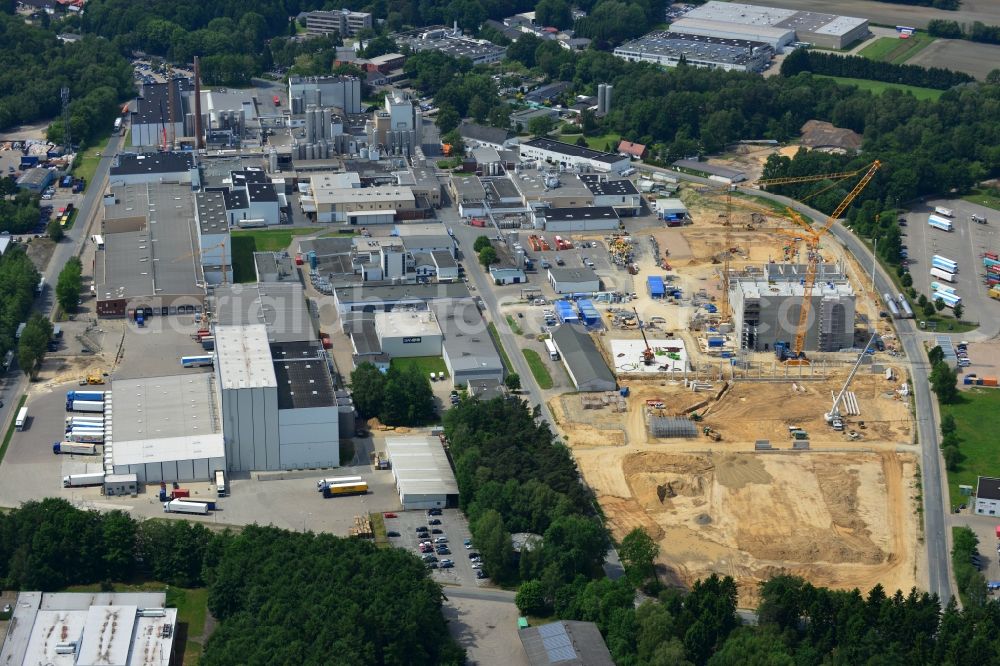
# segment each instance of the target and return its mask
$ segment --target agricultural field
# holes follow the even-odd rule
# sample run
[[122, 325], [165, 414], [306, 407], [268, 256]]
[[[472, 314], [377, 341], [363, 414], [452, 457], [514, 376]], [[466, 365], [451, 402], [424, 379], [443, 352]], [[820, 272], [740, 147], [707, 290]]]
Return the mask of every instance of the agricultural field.
[[929, 7], [881, 2], [874, 0], [837, 0], [835, 4], [827, 0], [768, 0], [767, 5], [796, 10], [829, 13], [866, 18], [873, 24], [891, 27], [903, 25], [919, 28], [926, 28], [930, 20], [936, 19], [957, 21], [970, 24], [974, 21], [980, 21], [989, 25], [1000, 25], [1000, 4], [993, 0], [962, 0], [960, 11], [952, 11], [936, 9]]
[[832, 79], [843, 85], [848, 85], [880, 95], [890, 89], [898, 90], [912, 94], [917, 100], [936, 100], [942, 95], [944, 91], [935, 89], [912, 86], [902, 84], [883, 82], [861, 79], [823, 75], [813, 75], [822, 78]]
[[934, 38], [926, 34], [917, 32], [907, 39], [901, 39], [893, 37], [880, 37], [860, 51], [859, 55], [868, 59], [883, 62], [888, 62], [894, 64], [903, 64], [933, 42]]

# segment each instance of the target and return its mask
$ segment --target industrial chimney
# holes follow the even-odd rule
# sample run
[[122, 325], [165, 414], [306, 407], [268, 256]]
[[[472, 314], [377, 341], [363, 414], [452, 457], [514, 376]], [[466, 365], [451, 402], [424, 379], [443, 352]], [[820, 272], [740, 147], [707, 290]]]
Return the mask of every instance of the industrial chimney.
[[204, 148], [202, 129], [202, 121], [200, 79], [200, 60], [198, 56], [194, 56], [194, 72], [195, 94], [194, 106], [195, 116], [195, 145], [196, 151]]

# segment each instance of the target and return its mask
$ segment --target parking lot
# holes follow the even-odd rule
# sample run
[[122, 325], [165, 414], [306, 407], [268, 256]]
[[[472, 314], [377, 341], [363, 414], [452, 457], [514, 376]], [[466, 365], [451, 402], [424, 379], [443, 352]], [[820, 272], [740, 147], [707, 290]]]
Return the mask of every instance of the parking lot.
[[[465, 516], [458, 509], [444, 509], [441, 516], [428, 516], [426, 511], [416, 511], [396, 512], [396, 518], [385, 518], [387, 532], [397, 532], [399, 536], [389, 538], [390, 543], [422, 557], [418, 547], [420, 542], [442, 537], [447, 538], [450, 554], [434, 554], [439, 560], [450, 559], [454, 562], [454, 568], [439, 568], [432, 571], [434, 578], [438, 583], [467, 586], [475, 586], [489, 583], [488, 579], [478, 579], [469, 559], [469, 552], [475, 552], [473, 548], [466, 548], [465, 543], [471, 536]], [[420, 539], [415, 529], [420, 526], [427, 526], [430, 530], [439, 529], [441, 534], [431, 533], [428, 538]], [[435, 518], [442, 522], [438, 525], [429, 524]]]
[[[983, 279], [982, 253], [1000, 249], [1000, 241], [997, 234], [1000, 222], [996, 211], [962, 200], [932, 200], [905, 215], [907, 225], [901, 229], [906, 234], [902, 240], [908, 251], [909, 266], [916, 292], [931, 298], [930, 282], [935, 281], [930, 275], [932, 257], [937, 253], [960, 264], [955, 283], [950, 284], [961, 298], [964, 310], [963, 319], [981, 322], [980, 333], [990, 338], [1000, 332], [1000, 303], [989, 298]], [[937, 205], [954, 210], [953, 232], [945, 232], [929, 227], [927, 219]], [[984, 225], [973, 223], [969, 219], [972, 214], [984, 215], [990, 222]]]
[[952, 514], [952, 521], [954, 525], [962, 525], [972, 528], [979, 540], [978, 551], [980, 559], [980, 571], [987, 581], [1000, 581], [1000, 554], [997, 550], [998, 541], [995, 531], [998, 524], [997, 518], [992, 516], [982, 516], [971, 513], [971, 507], [959, 514]]

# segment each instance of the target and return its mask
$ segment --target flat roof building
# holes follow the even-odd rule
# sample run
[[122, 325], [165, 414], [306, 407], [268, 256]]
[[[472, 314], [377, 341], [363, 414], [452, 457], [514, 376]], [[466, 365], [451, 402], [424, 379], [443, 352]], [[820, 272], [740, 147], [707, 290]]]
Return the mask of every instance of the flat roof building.
[[225, 469], [225, 454], [214, 373], [187, 370], [186, 374], [115, 381], [111, 392], [117, 416], [113, 426], [112, 462], [114, 475], [135, 474], [140, 483], [154, 483], [176, 481], [209, 481], [216, 470]]
[[318, 332], [308, 308], [303, 285], [297, 281], [265, 282], [219, 286], [213, 291], [213, 302], [216, 324], [227, 326], [242, 326], [254, 324], [265, 324], [268, 342], [305, 342], [318, 340]]
[[578, 268], [560, 267], [553, 266], [548, 269], [547, 279], [557, 294], [590, 293], [600, 291], [600, 279], [593, 269], [585, 267]]
[[114, 156], [109, 173], [109, 181], [112, 186], [121, 185], [168, 182], [190, 184], [195, 187], [200, 186], [200, 178], [193, 153], [187, 152], [154, 152], [150, 153], [120, 153]]
[[540, 209], [536, 211], [536, 215], [543, 218], [545, 230], [551, 232], [592, 232], [618, 230], [620, 223], [619, 218], [614, 208], [610, 207], [593, 207], [565, 208], [556, 208]]
[[443, 26], [432, 26], [392, 36], [400, 46], [407, 45], [414, 52], [418, 52], [431, 50], [440, 52], [455, 58], [468, 58], [474, 65], [489, 64], [501, 61], [506, 56], [506, 48], [494, 44], [484, 39], [474, 39], [455, 32], [452, 28]]
[[328, 187], [324, 178], [313, 177], [311, 181], [311, 192], [310, 197], [315, 206], [316, 219], [320, 222], [344, 222], [352, 225], [389, 224], [396, 220], [397, 213], [416, 210], [416, 201], [412, 188], [398, 185], [388, 185], [368, 187]]
[[841, 49], [867, 36], [869, 32], [867, 19], [830, 14], [739, 3], [733, 3], [712, 0], [691, 10], [671, 25], [670, 30], [685, 33], [737, 39], [747, 39], [769, 43], [776, 51], [795, 40], [826, 48]]
[[[573, 173], [548, 173], [533, 169], [521, 169], [512, 179], [513, 184], [520, 196], [520, 203], [527, 208], [535, 204], [542, 204], [552, 208], [576, 208], [594, 205], [594, 195], [581, 178]], [[502, 179], [497, 179], [493, 184], [502, 183]]]
[[385, 438], [385, 444], [397, 490], [404, 510], [416, 510], [434, 508], [452, 508], [458, 506], [459, 493], [457, 482], [441, 442], [437, 437], [419, 436], [391, 436]]
[[395, 311], [374, 313], [374, 323], [381, 351], [395, 358], [431, 356], [440, 356], [442, 352], [442, 333], [433, 310], [422, 310], [420, 311]]
[[767, 68], [774, 53], [773, 47], [763, 42], [684, 33], [672, 30], [653, 32], [614, 48], [614, 55], [632, 62], [648, 62], [666, 67], [675, 67], [683, 62], [691, 66], [729, 71], [760, 72]]
[[305, 14], [307, 34], [313, 36], [327, 35], [336, 32], [342, 37], [353, 37], [363, 30], [372, 29], [372, 14], [365, 12], [357, 12], [346, 9], [331, 11], [312, 11]]
[[592, 338], [583, 327], [572, 324], [562, 324], [552, 331], [552, 340], [560, 355], [561, 359], [578, 391], [614, 391], [617, 385], [615, 378]]
[[433, 302], [469, 298], [468, 288], [462, 283], [415, 284], [373, 284], [369, 284], [345, 286], [334, 289], [334, 295], [338, 310], [341, 314], [352, 311], [365, 311], [374, 312], [402, 307], [414, 307], [425, 310]]
[[503, 382], [505, 371], [503, 363], [481, 314], [474, 301], [470, 298], [444, 300], [430, 303], [430, 307], [435, 313], [443, 335], [443, 357], [449, 373], [455, 386], [466, 386], [470, 381], [481, 380], [492, 380]]
[[[172, 83], [147, 83], [142, 85], [134, 107], [130, 114], [131, 147], [147, 147], [162, 146], [164, 142], [164, 135], [171, 141], [184, 135], [185, 97], [192, 93], [194, 86], [190, 79], [176, 78]], [[172, 109], [174, 121], [170, 122]]]
[[975, 500], [976, 500], [974, 510], [976, 514], [994, 516], [1000, 514], [1000, 479], [991, 477], [978, 476]]
[[607, 153], [546, 138], [539, 137], [520, 144], [519, 148], [521, 160], [537, 160], [571, 169], [579, 169], [583, 171], [622, 172], [629, 168], [630, 158], [619, 154]]
[[94, 276], [98, 315], [102, 317], [122, 317], [135, 308], [146, 308], [147, 314], [162, 315], [201, 311], [205, 295], [203, 271], [199, 254], [193, 194], [187, 186], [167, 183], [157, 184], [148, 183], [112, 187], [110, 195], [105, 197], [104, 218], [100, 229], [106, 245], [95, 253]]
[[610, 652], [596, 624], [591, 622], [571, 621], [563, 621], [519, 629], [518, 636], [527, 656], [530, 666], [549, 666], [556, 663], [562, 666], [614, 666]]
[[6, 666], [148, 666], [173, 663], [177, 658], [174, 649], [177, 621], [177, 608], [166, 608], [166, 593], [48, 593], [29, 591], [18, 593], [0, 655], [0, 662]]

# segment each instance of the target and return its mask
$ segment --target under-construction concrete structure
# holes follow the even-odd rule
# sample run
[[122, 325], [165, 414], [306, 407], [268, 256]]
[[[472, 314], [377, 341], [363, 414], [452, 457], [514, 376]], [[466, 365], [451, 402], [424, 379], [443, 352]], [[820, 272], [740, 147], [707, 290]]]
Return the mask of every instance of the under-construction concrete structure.
[[[795, 339], [803, 297], [807, 266], [803, 264], [769, 264], [762, 270], [749, 270], [731, 273], [728, 297], [733, 314], [733, 331], [740, 339], [741, 348], [753, 351], [772, 351], [776, 342], [789, 342]], [[820, 264], [811, 298], [811, 307], [804, 351], [836, 351], [854, 346], [854, 327], [856, 296], [841, 266], [834, 264]]]

